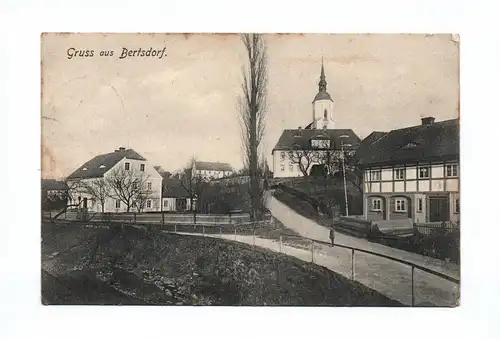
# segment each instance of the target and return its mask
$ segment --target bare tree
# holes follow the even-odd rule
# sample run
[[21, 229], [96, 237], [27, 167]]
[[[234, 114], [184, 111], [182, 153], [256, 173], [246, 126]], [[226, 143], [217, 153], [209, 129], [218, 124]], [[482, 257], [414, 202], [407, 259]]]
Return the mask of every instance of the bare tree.
[[139, 198], [141, 200], [148, 188], [148, 182], [149, 176], [141, 172], [138, 173], [132, 169], [127, 170], [124, 168], [117, 168], [110, 173], [106, 180], [111, 191], [111, 195], [124, 203], [127, 209], [127, 212], [130, 212], [130, 208], [135, 206]]
[[66, 182], [67, 188], [62, 194], [61, 198], [66, 200], [67, 202], [64, 208], [51, 219], [56, 219], [60, 216], [66, 213], [68, 209], [77, 208], [83, 204], [83, 200], [77, 200], [75, 194], [81, 191], [84, 186], [82, 181], [78, 179], [79, 180], [70, 180]]
[[90, 196], [92, 200], [99, 204], [101, 208], [101, 213], [104, 213], [106, 200], [110, 195], [111, 191], [108, 182], [103, 178], [93, 180], [89, 181], [82, 184], [84, 191]]
[[341, 151], [328, 150], [320, 155], [319, 162], [327, 166], [329, 175], [334, 175], [334, 173], [338, 173], [343, 176], [344, 174], [344, 165], [345, 167], [345, 172], [346, 182], [350, 183], [353, 186], [361, 193], [363, 192], [362, 181], [362, 177], [363, 173], [361, 168], [359, 167], [355, 154], [352, 150], [346, 150], [342, 153]]
[[250, 182], [249, 193], [251, 201], [252, 211], [252, 217], [255, 221], [259, 218], [263, 202], [263, 191], [260, 184], [259, 161], [259, 149], [265, 129], [265, 121], [267, 110], [267, 88], [268, 76], [267, 47], [263, 36], [259, 34], [243, 34], [242, 39], [247, 55], [248, 63], [243, 68], [243, 78], [242, 89], [243, 93], [238, 99], [241, 129], [242, 129], [242, 145], [244, 156], [245, 167], [249, 168]]
[[296, 148], [298, 149], [291, 150], [287, 152], [287, 157], [291, 164], [297, 164], [300, 170], [305, 177], [309, 176], [309, 170], [313, 164], [318, 163], [321, 157], [320, 153], [321, 152], [313, 149], [300, 149]]

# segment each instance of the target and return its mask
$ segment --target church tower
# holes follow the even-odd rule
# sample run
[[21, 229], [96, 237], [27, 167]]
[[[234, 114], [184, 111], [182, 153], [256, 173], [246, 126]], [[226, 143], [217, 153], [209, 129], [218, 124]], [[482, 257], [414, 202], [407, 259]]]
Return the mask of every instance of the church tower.
[[327, 85], [326, 78], [324, 70], [323, 60], [322, 58], [321, 72], [320, 76], [320, 80], [318, 84], [318, 92], [315, 97], [312, 103], [313, 109], [313, 119], [312, 128], [321, 129], [325, 128], [330, 129], [334, 129], [334, 122], [332, 118], [333, 114], [333, 109], [334, 103], [330, 95], [327, 91]]

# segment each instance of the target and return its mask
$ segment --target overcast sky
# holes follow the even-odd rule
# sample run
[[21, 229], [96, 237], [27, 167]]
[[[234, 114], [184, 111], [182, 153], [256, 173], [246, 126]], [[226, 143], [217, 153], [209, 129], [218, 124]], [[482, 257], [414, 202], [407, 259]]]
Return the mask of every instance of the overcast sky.
[[[153, 163], [172, 171], [184, 166], [194, 154], [199, 160], [227, 162], [236, 168], [242, 168], [240, 133], [236, 98], [241, 92], [241, 68], [245, 61], [243, 45], [237, 35], [88, 34], [84, 35], [44, 35], [42, 41], [42, 177], [62, 178], [96, 155], [110, 152], [121, 146], [134, 149]], [[312, 121], [312, 100], [317, 92], [322, 56], [324, 62], [328, 90], [335, 103], [333, 117], [337, 128], [352, 128], [362, 139], [374, 130], [382, 131], [419, 124], [422, 116], [434, 116], [438, 121], [458, 117], [459, 97], [459, 47], [450, 35], [343, 35], [268, 35], [269, 79], [268, 96], [269, 108], [265, 141], [268, 158], [283, 129], [303, 127]], [[141, 57], [118, 59], [123, 47], [131, 49], [143, 48], [166, 49], [164, 58]], [[94, 50], [94, 57], [67, 59], [67, 49]], [[99, 57], [100, 50], [114, 50], [113, 57]]]

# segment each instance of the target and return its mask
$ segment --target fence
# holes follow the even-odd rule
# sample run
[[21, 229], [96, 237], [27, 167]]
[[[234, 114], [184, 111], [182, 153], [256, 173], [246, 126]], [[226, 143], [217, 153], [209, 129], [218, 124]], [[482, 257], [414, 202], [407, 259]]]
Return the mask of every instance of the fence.
[[[62, 220], [61, 223], [67, 223], [95, 227], [134, 227], [143, 228], [147, 230], [153, 230], [158, 229], [162, 231], [170, 233], [189, 234], [198, 234], [205, 237], [217, 237], [241, 242], [256, 246], [258, 241], [260, 247], [268, 248], [277, 252], [295, 256], [300, 259], [314, 263], [318, 263], [317, 257], [318, 251], [323, 246], [329, 246], [333, 245], [330, 243], [296, 235], [283, 233], [284, 229], [273, 229], [269, 227], [273, 219], [268, 220], [259, 223], [226, 225], [194, 224], [168, 224], [136, 222], [114, 221], [101, 221], [93, 220], [89, 222], [81, 221], [77, 222], [73, 221], [66, 221]], [[350, 260], [350, 277], [354, 282], [356, 275], [356, 253], [362, 253], [396, 262], [408, 266], [411, 273], [411, 306], [415, 306], [415, 271], [419, 270], [440, 278], [457, 285], [460, 285], [460, 279], [405, 260], [367, 250], [339, 244], [335, 244], [333, 248], [341, 248], [349, 252]], [[291, 249], [296, 248], [295, 253], [290, 253]], [[296, 249], [303, 250], [297, 253]]]
[[460, 226], [459, 222], [455, 223], [451, 221], [447, 221], [443, 222], [438, 222], [418, 223], [414, 223], [414, 227], [417, 231], [423, 235], [444, 234], [455, 232], [460, 232]]
[[[250, 222], [250, 215], [247, 213], [221, 214], [187, 214], [165, 213], [109, 213], [83, 212], [68, 210], [58, 218], [59, 220], [88, 221], [117, 221], [130, 223], [132, 222], [160, 224], [195, 224], [220, 225], [245, 224]], [[55, 216], [58, 212], [48, 212], [44, 211], [41, 217], [50, 219]]]

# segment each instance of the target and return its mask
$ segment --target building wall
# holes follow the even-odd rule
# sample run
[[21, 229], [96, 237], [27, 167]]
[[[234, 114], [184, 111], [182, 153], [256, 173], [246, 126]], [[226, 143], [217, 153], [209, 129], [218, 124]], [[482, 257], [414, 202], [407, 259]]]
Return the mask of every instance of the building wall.
[[[460, 177], [458, 160], [450, 162], [446, 162], [411, 164], [396, 166], [376, 167], [366, 169], [363, 176], [364, 179], [363, 190], [364, 188], [365, 218], [371, 220], [380, 220], [384, 217], [389, 220], [401, 219], [410, 217], [417, 222], [425, 222], [429, 221], [429, 198], [433, 196], [442, 196], [448, 199], [450, 220], [456, 222], [460, 220], [459, 205], [460, 194], [459, 193], [459, 185]], [[394, 197], [404, 197], [407, 201], [407, 213], [399, 212], [395, 212]], [[370, 209], [372, 197], [378, 197], [383, 199], [384, 207], [384, 212], [374, 211]], [[429, 178], [419, 178], [419, 167], [428, 167], [429, 171]], [[449, 176], [447, 172], [447, 166], [456, 165], [457, 170], [454, 176]], [[380, 171], [380, 180], [372, 180], [370, 173], [373, 171]], [[403, 168], [404, 178], [396, 178], [396, 174], [395, 169]]]
[[[130, 170], [134, 171], [134, 173], [144, 173], [144, 175], [148, 176], [147, 182], [151, 182], [151, 195], [149, 199], [151, 203], [149, 208], [146, 203], [143, 209], [144, 212], [159, 211], [161, 210], [161, 191], [162, 177], [147, 161], [143, 161], [124, 158], [108, 171], [104, 175], [104, 180], [107, 180], [115, 169], [124, 168], [126, 163], [130, 163]], [[93, 212], [101, 212], [102, 208], [101, 203], [97, 201], [93, 202], [91, 200], [92, 196], [82, 188], [78, 189], [73, 189], [71, 193], [76, 202], [80, 197], [82, 201], [87, 197], [87, 208]], [[124, 202], [120, 200], [119, 207], [117, 207], [117, 200], [119, 200], [110, 189], [110, 197], [106, 198], [104, 206], [104, 213], [112, 212], [117, 213], [126, 212], [127, 208]], [[89, 178], [80, 180], [84, 184], [89, 184], [93, 181], [99, 180], [103, 180], [103, 178]], [[74, 187], [75, 180], [71, 180], [67, 182], [70, 187]], [[140, 172], [140, 165], [145, 164], [145, 168], [144, 172]], [[131, 206], [130, 211], [136, 211], [136, 209]], [[68, 204], [72, 204], [74, 202], [68, 202]]]
[[[294, 163], [289, 159], [288, 152], [290, 151], [284, 150], [277, 150], [273, 152], [273, 178], [294, 177], [299, 177], [303, 176], [303, 174], [299, 167], [298, 163]], [[321, 163], [318, 161], [313, 161], [308, 169], [308, 173], [310, 173], [312, 166]], [[319, 150], [316, 152], [325, 152], [320, 150]], [[283, 159], [282, 154], [285, 154]]]
[[210, 170], [206, 170], [196, 169], [195, 171], [195, 175], [203, 178], [207, 180], [217, 179], [225, 177], [232, 175], [233, 171], [226, 171]]
[[333, 101], [327, 100], [318, 100], [313, 103], [313, 122], [315, 122], [315, 128], [322, 128], [322, 126], [318, 126], [318, 122], [321, 125], [324, 118], [324, 110], [327, 109], [328, 129], [334, 129], [333, 113], [334, 105]]

